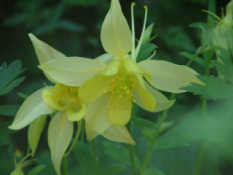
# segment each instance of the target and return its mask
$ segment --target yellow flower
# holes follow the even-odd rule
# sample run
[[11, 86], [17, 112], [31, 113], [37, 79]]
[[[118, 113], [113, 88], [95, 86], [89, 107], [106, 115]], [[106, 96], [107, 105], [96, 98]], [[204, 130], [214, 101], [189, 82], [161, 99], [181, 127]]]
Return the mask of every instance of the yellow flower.
[[[12, 124], [8, 128], [16, 130], [21, 129], [30, 124], [28, 136], [29, 146], [32, 151], [32, 155], [34, 155], [39, 139], [45, 123], [47, 114], [51, 114], [57, 111], [50, 122], [48, 130], [48, 142], [51, 152], [51, 156], [53, 164], [57, 173], [60, 174], [60, 166], [62, 158], [72, 138], [73, 132], [73, 121], [80, 121], [84, 116], [86, 112], [86, 104], [80, 99], [78, 94], [79, 86], [85, 81], [92, 77], [96, 74], [101, 73], [105, 70], [105, 64], [98, 60], [91, 60], [86, 58], [76, 57], [67, 57], [42, 41], [38, 40], [33, 34], [28, 34], [34, 46], [40, 64], [45, 64], [52, 61], [57, 60], [57, 65], [64, 67], [62, 68], [71, 74], [68, 78], [61, 72], [57, 72], [56, 76], [51, 75], [44, 72], [45, 76], [56, 85], [54, 86], [45, 87], [36, 91], [25, 100], [18, 111]], [[132, 139], [126, 128], [118, 128], [109, 132], [108, 132], [106, 137], [115, 141], [128, 143], [132, 141]], [[66, 65], [67, 64], [59, 61], [65, 59], [72, 64], [73, 60], [78, 61], [78, 66]], [[66, 80], [68, 85], [63, 85], [62, 81], [56, 80], [57, 76]], [[73, 84], [74, 81], [76, 86], [69, 86], [69, 84]], [[56, 66], [52, 68], [56, 71]], [[118, 136], [119, 133], [121, 137]]]
[[[146, 25], [147, 11], [147, 7], [145, 7], [146, 12], [141, 36], [135, 48], [135, 36], [133, 14], [133, 8], [134, 4], [132, 4], [132, 35], [125, 18], [123, 14], [118, 0], [112, 0], [110, 8], [103, 23], [101, 31], [101, 42], [106, 53], [95, 59], [101, 60], [105, 66], [105, 70], [100, 73], [92, 72], [89, 74], [93, 77], [82, 84], [79, 90], [79, 97], [88, 104], [85, 118], [87, 138], [90, 140], [100, 134], [110, 139], [114, 138], [116, 140], [122, 137], [119, 130], [125, 128], [125, 124], [130, 120], [132, 102], [136, 103], [145, 110], [153, 112], [158, 112], [166, 109], [173, 105], [175, 101], [170, 101], [162, 94], [155, 89], [157, 89], [169, 92], [178, 93], [185, 92], [179, 88], [187, 86], [191, 83], [201, 83], [196, 77], [197, 73], [193, 70], [185, 66], [173, 64], [165, 61], [153, 60], [148, 59], [137, 63], [137, 56], [139, 52], [143, 38]], [[41, 69], [56, 80], [64, 84], [71, 86], [76, 86], [80, 84], [78, 78], [82, 75], [74, 70], [81, 68], [78, 60], [62, 59], [57, 59], [45, 64], [39, 65]], [[120, 133], [113, 138], [113, 132]], [[87, 65], [83, 65], [83, 70], [88, 69]], [[66, 70], [63, 65], [70, 68]], [[133, 140], [129, 143], [134, 144]], [[97, 65], [94, 70], [98, 69]]]
[[[34, 155], [42, 130], [43, 130], [46, 119], [45, 115], [53, 113], [56, 111], [59, 111], [53, 117], [49, 125], [48, 134], [48, 141], [51, 152], [52, 161], [55, 168], [58, 174], [60, 174], [60, 165], [62, 157], [70, 142], [73, 134], [73, 121], [79, 121], [84, 115], [86, 111], [86, 106], [84, 102], [79, 98], [78, 93], [78, 87], [74, 87], [66, 86], [56, 81], [49, 76], [45, 74], [48, 79], [53, 82], [56, 83], [55, 87], [51, 86], [40, 89], [35, 92], [26, 99], [22, 105], [17, 113], [15, 118], [13, 122], [9, 127], [11, 129], [17, 130], [25, 127], [30, 124], [28, 137], [29, 145], [33, 155]], [[33, 35], [29, 33], [29, 36], [34, 46], [36, 53], [41, 64], [53, 59], [61, 57], [65, 59], [65, 55], [57, 51], [45, 43], [39, 40]], [[85, 63], [86, 59], [83, 59]]]

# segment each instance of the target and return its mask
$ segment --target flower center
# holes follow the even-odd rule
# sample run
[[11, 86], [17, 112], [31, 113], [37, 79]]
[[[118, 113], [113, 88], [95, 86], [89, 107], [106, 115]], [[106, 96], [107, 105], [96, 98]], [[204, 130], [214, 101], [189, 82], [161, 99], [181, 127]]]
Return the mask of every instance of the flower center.
[[80, 104], [80, 99], [78, 95], [78, 91], [79, 87], [74, 87], [68, 86], [62, 85], [64, 84], [57, 83], [54, 88], [55, 89], [48, 89], [43, 92], [43, 99], [46, 104], [53, 108], [57, 110], [64, 110], [69, 105], [75, 104], [79, 106], [78, 104]]
[[126, 109], [132, 106], [131, 101], [136, 102], [133, 96], [132, 91], [135, 87], [136, 86], [136, 82], [132, 79], [131, 80], [130, 76], [124, 73], [118, 73], [113, 79], [110, 84], [110, 88], [104, 93], [109, 97], [110, 97], [110, 107], [114, 108], [121, 107], [125, 109]]

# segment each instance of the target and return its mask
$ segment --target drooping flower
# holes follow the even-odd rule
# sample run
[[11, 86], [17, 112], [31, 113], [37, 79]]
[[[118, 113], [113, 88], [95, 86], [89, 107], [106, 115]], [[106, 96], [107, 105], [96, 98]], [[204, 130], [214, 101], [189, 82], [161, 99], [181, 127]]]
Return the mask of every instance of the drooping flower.
[[[86, 113], [86, 105], [79, 97], [78, 93], [79, 87], [73, 87], [64, 85], [55, 80], [45, 73], [46, 77], [52, 82], [56, 84], [55, 86], [50, 86], [39, 89], [27, 98], [19, 109], [13, 122], [9, 127], [11, 129], [17, 130], [25, 127], [30, 124], [28, 136], [29, 146], [32, 151], [32, 155], [34, 155], [38, 142], [46, 120], [46, 115], [51, 114], [57, 111], [53, 117], [49, 125], [48, 134], [48, 141], [49, 147], [51, 151], [51, 156], [53, 164], [57, 173], [60, 174], [60, 164], [63, 156], [72, 138], [73, 132], [73, 121], [80, 121]], [[34, 35], [28, 34], [34, 46], [37, 56], [39, 60], [40, 64], [45, 63], [50, 60], [58, 58], [72, 59], [74, 58], [69, 58], [64, 55], [38, 39]], [[89, 60], [84, 58], [76, 57], [79, 61], [80, 64], [84, 64], [89, 65], [90, 68], [93, 64], [100, 69], [95, 71], [104, 70], [105, 66], [103, 63], [97, 60], [93, 60], [90, 65]], [[88, 74], [84, 77], [79, 79], [80, 84], [90, 76], [90, 72], [87, 67]], [[84, 74], [86, 72], [81, 72]]]
[[[101, 31], [101, 41], [104, 49], [107, 53], [95, 59], [103, 61], [106, 66], [105, 70], [85, 82], [79, 89], [79, 95], [82, 100], [89, 104], [87, 108], [87, 112], [85, 117], [86, 125], [86, 131], [88, 139], [92, 139], [96, 136], [101, 134], [108, 138], [110, 133], [126, 125], [130, 119], [132, 103], [136, 103], [145, 110], [153, 112], [158, 112], [166, 109], [170, 107], [174, 104], [174, 100], [169, 100], [163, 95], [157, 89], [169, 92], [178, 93], [185, 92], [181, 88], [193, 83], [202, 83], [196, 77], [197, 73], [193, 70], [185, 66], [175, 64], [164, 61], [148, 59], [137, 63], [137, 58], [143, 39], [146, 25], [147, 11], [147, 7], [145, 7], [146, 13], [141, 36], [135, 48], [135, 37], [133, 13], [133, 8], [134, 4], [132, 4], [132, 34], [125, 18], [122, 12], [120, 4], [118, 0], [112, 0], [110, 8], [104, 20]], [[78, 79], [73, 79], [74, 76], [80, 76], [73, 71], [79, 64], [78, 60], [71, 61], [67, 59], [54, 60], [40, 66], [41, 69], [56, 80], [70, 86], [78, 86]], [[65, 64], [70, 68], [67, 71], [62, 65]], [[59, 71], [66, 79], [60, 76], [56, 75]]]

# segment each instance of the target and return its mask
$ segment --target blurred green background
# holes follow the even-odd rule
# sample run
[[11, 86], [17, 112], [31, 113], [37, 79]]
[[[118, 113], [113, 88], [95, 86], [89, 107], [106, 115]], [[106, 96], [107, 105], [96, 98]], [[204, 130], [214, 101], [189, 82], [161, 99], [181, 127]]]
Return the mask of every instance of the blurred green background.
[[[46, 79], [42, 72], [37, 68], [38, 62], [33, 46], [28, 37], [28, 33], [32, 33], [42, 40], [63, 53], [67, 56], [78, 56], [91, 58], [95, 58], [104, 52], [100, 40], [100, 31], [102, 23], [109, 7], [110, 1], [102, 0], [52, 0], [48, 1], [44, 0], [0, 0], [0, 66], [5, 62], [9, 64], [18, 58], [22, 63], [22, 67], [26, 69], [22, 74], [26, 78], [21, 85], [8, 94], [0, 97], [0, 105], [7, 104], [20, 104], [24, 101], [17, 93], [19, 92], [28, 95], [44, 85], [43, 83], [51, 84]], [[208, 0], [136, 0], [135, 13], [136, 37], [140, 36], [144, 15], [143, 5], [147, 5], [149, 10], [147, 24], [155, 22], [153, 34], [159, 33], [157, 37], [153, 42], [158, 46], [157, 53], [154, 59], [167, 60], [179, 64], [185, 64], [188, 60], [179, 53], [183, 51], [194, 53], [201, 43], [201, 31], [189, 26], [192, 22], [207, 22], [207, 14], [200, 10], [208, 8]], [[155, 155], [152, 159], [152, 166], [162, 170], [168, 175], [194, 175], [198, 149], [198, 143], [193, 143], [188, 147], [181, 147], [156, 151]], [[14, 169], [13, 161], [14, 151], [18, 148], [24, 155], [27, 150], [27, 129], [14, 133], [6, 128], [12, 121], [11, 117], [0, 116], [0, 174], [5, 174]], [[233, 161], [232, 156], [228, 156], [228, 152], [221, 153], [215, 145], [209, 148], [206, 154], [211, 155], [205, 159], [203, 175], [229, 175], [233, 174]], [[195, 110], [200, 103], [200, 98], [189, 93], [176, 96], [178, 97], [175, 105], [171, 110], [172, 116], [168, 119], [178, 123], [184, 119], [191, 110]], [[37, 164], [45, 164], [46, 166], [44, 173], [51, 174], [55, 174], [50, 159], [46, 137], [46, 132], [45, 130], [39, 145]], [[144, 137], [136, 126], [134, 132], [134, 138], [139, 142], [135, 148], [140, 159], [145, 152], [146, 144], [140, 137]], [[114, 145], [107, 143], [103, 144], [105, 140], [100, 137], [97, 140], [98, 154], [102, 167], [110, 158], [105, 158], [106, 154], [102, 149], [103, 145], [107, 149]], [[132, 1], [126, 0], [120, 0], [122, 9], [130, 25], [130, 5]], [[221, 7], [225, 7], [229, 1], [225, 0], [216, 0], [216, 10], [218, 15], [221, 16]], [[75, 174], [76, 170], [80, 170], [74, 163], [75, 156], [73, 154], [70, 159], [70, 174]], [[191, 66], [202, 75], [205, 70], [196, 63]], [[145, 117], [158, 115], [139, 110], [139, 115]], [[156, 117], [152, 118], [151, 121], [156, 121]], [[130, 172], [130, 167], [124, 172]], [[84, 146], [84, 153], [88, 149]], [[88, 153], [83, 158], [90, 156]], [[195, 115], [199, 116], [198, 111]]]

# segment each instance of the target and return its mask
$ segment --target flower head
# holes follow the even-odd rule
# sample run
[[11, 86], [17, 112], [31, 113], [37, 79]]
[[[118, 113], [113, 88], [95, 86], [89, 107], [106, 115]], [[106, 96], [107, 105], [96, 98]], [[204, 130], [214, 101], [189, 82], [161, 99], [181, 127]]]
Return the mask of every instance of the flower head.
[[[196, 77], [197, 73], [193, 70], [185, 66], [173, 64], [165, 61], [153, 60], [147, 59], [138, 63], [137, 58], [144, 36], [146, 25], [147, 12], [148, 10], [145, 5], [145, 18], [141, 36], [135, 48], [135, 37], [133, 13], [134, 2], [131, 7], [132, 19], [132, 33], [122, 12], [120, 4], [118, 0], [112, 0], [110, 8], [104, 20], [101, 30], [101, 42], [106, 53], [95, 59], [101, 61], [105, 65], [103, 70], [95, 75], [90, 72], [92, 77], [81, 85], [79, 89], [79, 95], [82, 100], [88, 104], [85, 118], [86, 124], [86, 131], [88, 139], [92, 139], [97, 135], [101, 134], [108, 138], [113, 131], [119, 132], [129, 122], [131, 115], [131, 109], [132, 103], [136, 103], [145, 110], [153, 112], [158, 112], [166, 109], [170, 107], [174, 104], [174, 100], [169, 100], [163, 95], [157, 89], [169, 92], [179, 93], [184, 92], [181, 88], [193, 83], [202, 83]], [[80, 72], [73, 71], [79, 67], [79, 63], [77, 59], [60, 59], [61, 62], [71, 69], [65, 71], [63, 66], [58, 64], [59, 60], [54, 60], [40, 66], [47, 74], [65, 85], [76, 86], [79, 82], [78, 78], [74, 79], [73, 76], [80, 77]], [[55, 74], [61, 71], [65, 79]], [[52, 69], [56, 64], [56, 70]], [[113, 139], [120, 139], [120, 136]], [[134, 144], [134, 140], [129, 143]]]

